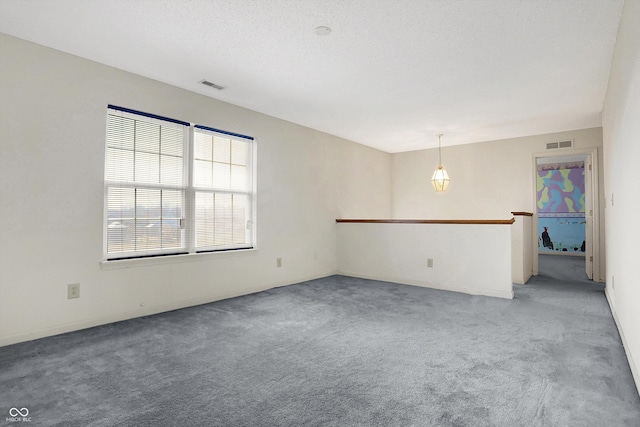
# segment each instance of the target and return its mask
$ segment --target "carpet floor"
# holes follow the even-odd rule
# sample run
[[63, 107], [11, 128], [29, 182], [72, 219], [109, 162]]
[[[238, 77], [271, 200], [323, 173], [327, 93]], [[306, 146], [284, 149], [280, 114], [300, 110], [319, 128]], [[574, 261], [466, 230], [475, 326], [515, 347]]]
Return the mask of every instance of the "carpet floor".
[[214, 303], [131, 320], [0, 348], [0, 424], [17, 425], [9, 420], [10, 408], [28, 408], [32, 425], [97, 426], [558, 426], [640, 426], [640, 399], [601, 285], [583, 279], [560, 280], [552, 276], [554, 268], [565, 271], [560, 260], [549, 260], [547, 269], [541, 256], [541, 274], [525, 285], [515, 285], [515, 300], [484, 297], [340, 276], [333, 276]]

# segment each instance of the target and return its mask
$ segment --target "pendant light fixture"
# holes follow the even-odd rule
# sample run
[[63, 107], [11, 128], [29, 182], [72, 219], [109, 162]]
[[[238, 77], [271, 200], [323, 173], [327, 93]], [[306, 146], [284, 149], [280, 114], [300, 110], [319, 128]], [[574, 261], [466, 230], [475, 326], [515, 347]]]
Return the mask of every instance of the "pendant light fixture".
[[442, 192], [446, 191], [450, 181], [449, 177], [445, 169], [443, 168], [441, 160], [441, 137], [444, 134], [437, 134], [439, 146], [438, 145], [439, 162], [438, 166], [433, 175], [431, 180], [434, 188], [436, 192]]

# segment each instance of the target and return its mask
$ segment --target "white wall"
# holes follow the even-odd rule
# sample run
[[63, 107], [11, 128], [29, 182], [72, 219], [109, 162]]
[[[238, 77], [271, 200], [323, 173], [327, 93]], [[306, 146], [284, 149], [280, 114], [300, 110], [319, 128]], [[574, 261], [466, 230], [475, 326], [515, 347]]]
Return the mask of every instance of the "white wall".
[[637, 163], [640, 158], [640, 1], [625, 1], [603, 111], [603, 122], [606, 194], [607, 208], [605, 212], [607, 233], [607, 296], [619, 328], [636, 383], [640, 390], [640, 285], [638, 278], [638, 243], [640, 239], [640, 229], [637, 216], [640, 211], [640, 168]]
[[[237, 295], [334, 273], [336, 269], [336, 217], [390, 217], [390, 155], [358, 144], [86, 60], [0, 34], [0, 325], [0, 345]], [[107, 270], [101, 270], [102, 246], [104, 144], [107, 103], [255, 136], [258, 142], [258, 194], [257, 251], [203, 256], [194, 261]], [[81, 283], [81, 298], [67, 301], [67, 283]], [[276, 268], [276, 257], [282, 257], [283, 268]]]
[[[511, 270], [511, 225], [433, 224], [353, 223], [338, 223], [338, 271], [344, 275], [422, 286], [471, 294], [508, 298], [513, 298]], [[429, 268], [426, 261], [433, 258], [433, 267]]]
[[[435, 193], [429, 181], [438, 163], [438, 150], [434, 149], [392, 154], [392, 176], [393, 218], [406, 219], [507, 219], [512, 217], [511, 212], [515, 211], [535, 213], [533, 186], [534, 173], [533, 164], [533, 154], [552, 152], [546, 149], [546, 142], [574, 139], [574, 149], [598, 148], [599, 170], [602, 170], [602, 128], [588, 129], [448, 147], [442, 149], [443, 164], [452, 179], [448, 191], [443, 193]], [[604, 227], [600, 227], [600, 269], [602, 277], [593, 279], [604, 281], [605, 254], [604, 243]], [[603, 174], [599, 175], [600, 200], [604, 200]], [[565, 155], [567, 150], [553, 150], [558, 155]], [[603, 219], [604, 203], [600, 203], [600, 212]]]
[[512, 263], [512, 277], [513, 283], [520, 284], [525, 284], [533, 274], [533, 252], [534, 246], [533, 244], [532, 217], [524, 215], [514, 215], [515, 222], [512, 227], [512, 239], [511, 243]]

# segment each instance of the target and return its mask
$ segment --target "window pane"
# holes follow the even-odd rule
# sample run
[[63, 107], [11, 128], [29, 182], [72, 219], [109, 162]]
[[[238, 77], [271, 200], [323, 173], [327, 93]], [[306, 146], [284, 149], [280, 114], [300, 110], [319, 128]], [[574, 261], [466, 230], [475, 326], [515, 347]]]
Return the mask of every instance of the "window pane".
[[212, 179], [213, 174], [212, 167], [212, 162], [199, 160], [194, 160], [194, 185], [198, 187], [203, 187], [212, 188]]
[[183, 183], [183, 159], [180, 157], [161, 155], [160, 158], [160, 183], [168, 185], [181, 186]]
[[159, 154], [151, 154], [143, 152], [136, 152], [135, 157], [135, 181], [141, 183], [159, 183], [160, 163]]
[[201, 133], [196, 131], [194, 134], [194, 159], [213, 161], [213, 150], [212, 146], [213, 142], [213, 137], [207, 134]]
[[233, 244], [243, 244], [247, 243], [246, 234], [246, 195], [233, 194]]
[[138, 151], [143, 151], [153, 153], [160, 153], [160, 125], [136, 120], [135, 135], [135, 149]]
[[247, 187], [247, 178], [246, 174], [247, 170], [246, 166], [242, 166], [232, 165], [231, 168], [231, 188], [238, 190], [245, 190]]
[[183, 150], [184, 146], [183, 142], [184, 138], [184, 130], [176, 128], [162, 126], [161, 130], [160, 147], [160, 152], [166, 155], [170, 155], [183, 158]]
[[183, 232], [180, 225], [181, 219], [184, 218], [183, 210], [184, 202], [184, 191], [162, 190], [162, 206], [161, 229], [161, 240], [163, 248], [178, 248], [183, 246]]
[[110, 181], [133, 181], [133, 175], [134, 153], [133, 151], [109, 147], [107, 149], [107, 155], [105, 175], [106, 179]]
[[196, 192], [195, 197], [195, 247], [199, 248], [213, 246], [214, 244], [214, 193]]
[[214, 136], [214, 140], [213, 161], [218, 162], [227, 163], [231, 163], [231, 154], [230, 139]]
[[160, 249], [161, 247], [161, 191], [156, 189], [136, 189], [136, 250]]
[[232, 147], [231, 158], [231, 163], [237, 165], [247, 165], [247, 159], [248, 143], [243, 141], [231, 140]]
[[132, 150], [134, 149], [134, 120], [132, 119], [112, 115], [108, 115], [107, 124], [107, 147], [111, 147]]
[[135, 190], [131, 188], [123, 188], [107, 187], [107, 252], [109, 253], [135, 250]]
[[232, 208], [232, 196], [229, 194], [220, 194], [215, 194], [214, 207], [214, 245], [231, 245], [232, 241], [232, 219], [233, 215]]
[[231, 177], [230, 164], [221, 163], [213, 162], [213, 187], [221, 189], [230, 189], [230, 179]]

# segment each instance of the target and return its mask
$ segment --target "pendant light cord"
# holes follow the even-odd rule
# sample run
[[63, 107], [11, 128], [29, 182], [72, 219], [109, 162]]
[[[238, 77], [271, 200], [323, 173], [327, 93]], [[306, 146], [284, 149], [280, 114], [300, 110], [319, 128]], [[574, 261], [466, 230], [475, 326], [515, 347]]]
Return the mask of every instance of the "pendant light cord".
[[442, 166], [441, 161], [441, 136], [444, 134], [437, 134], [439, 141], [439, 168], [443, 167]]

